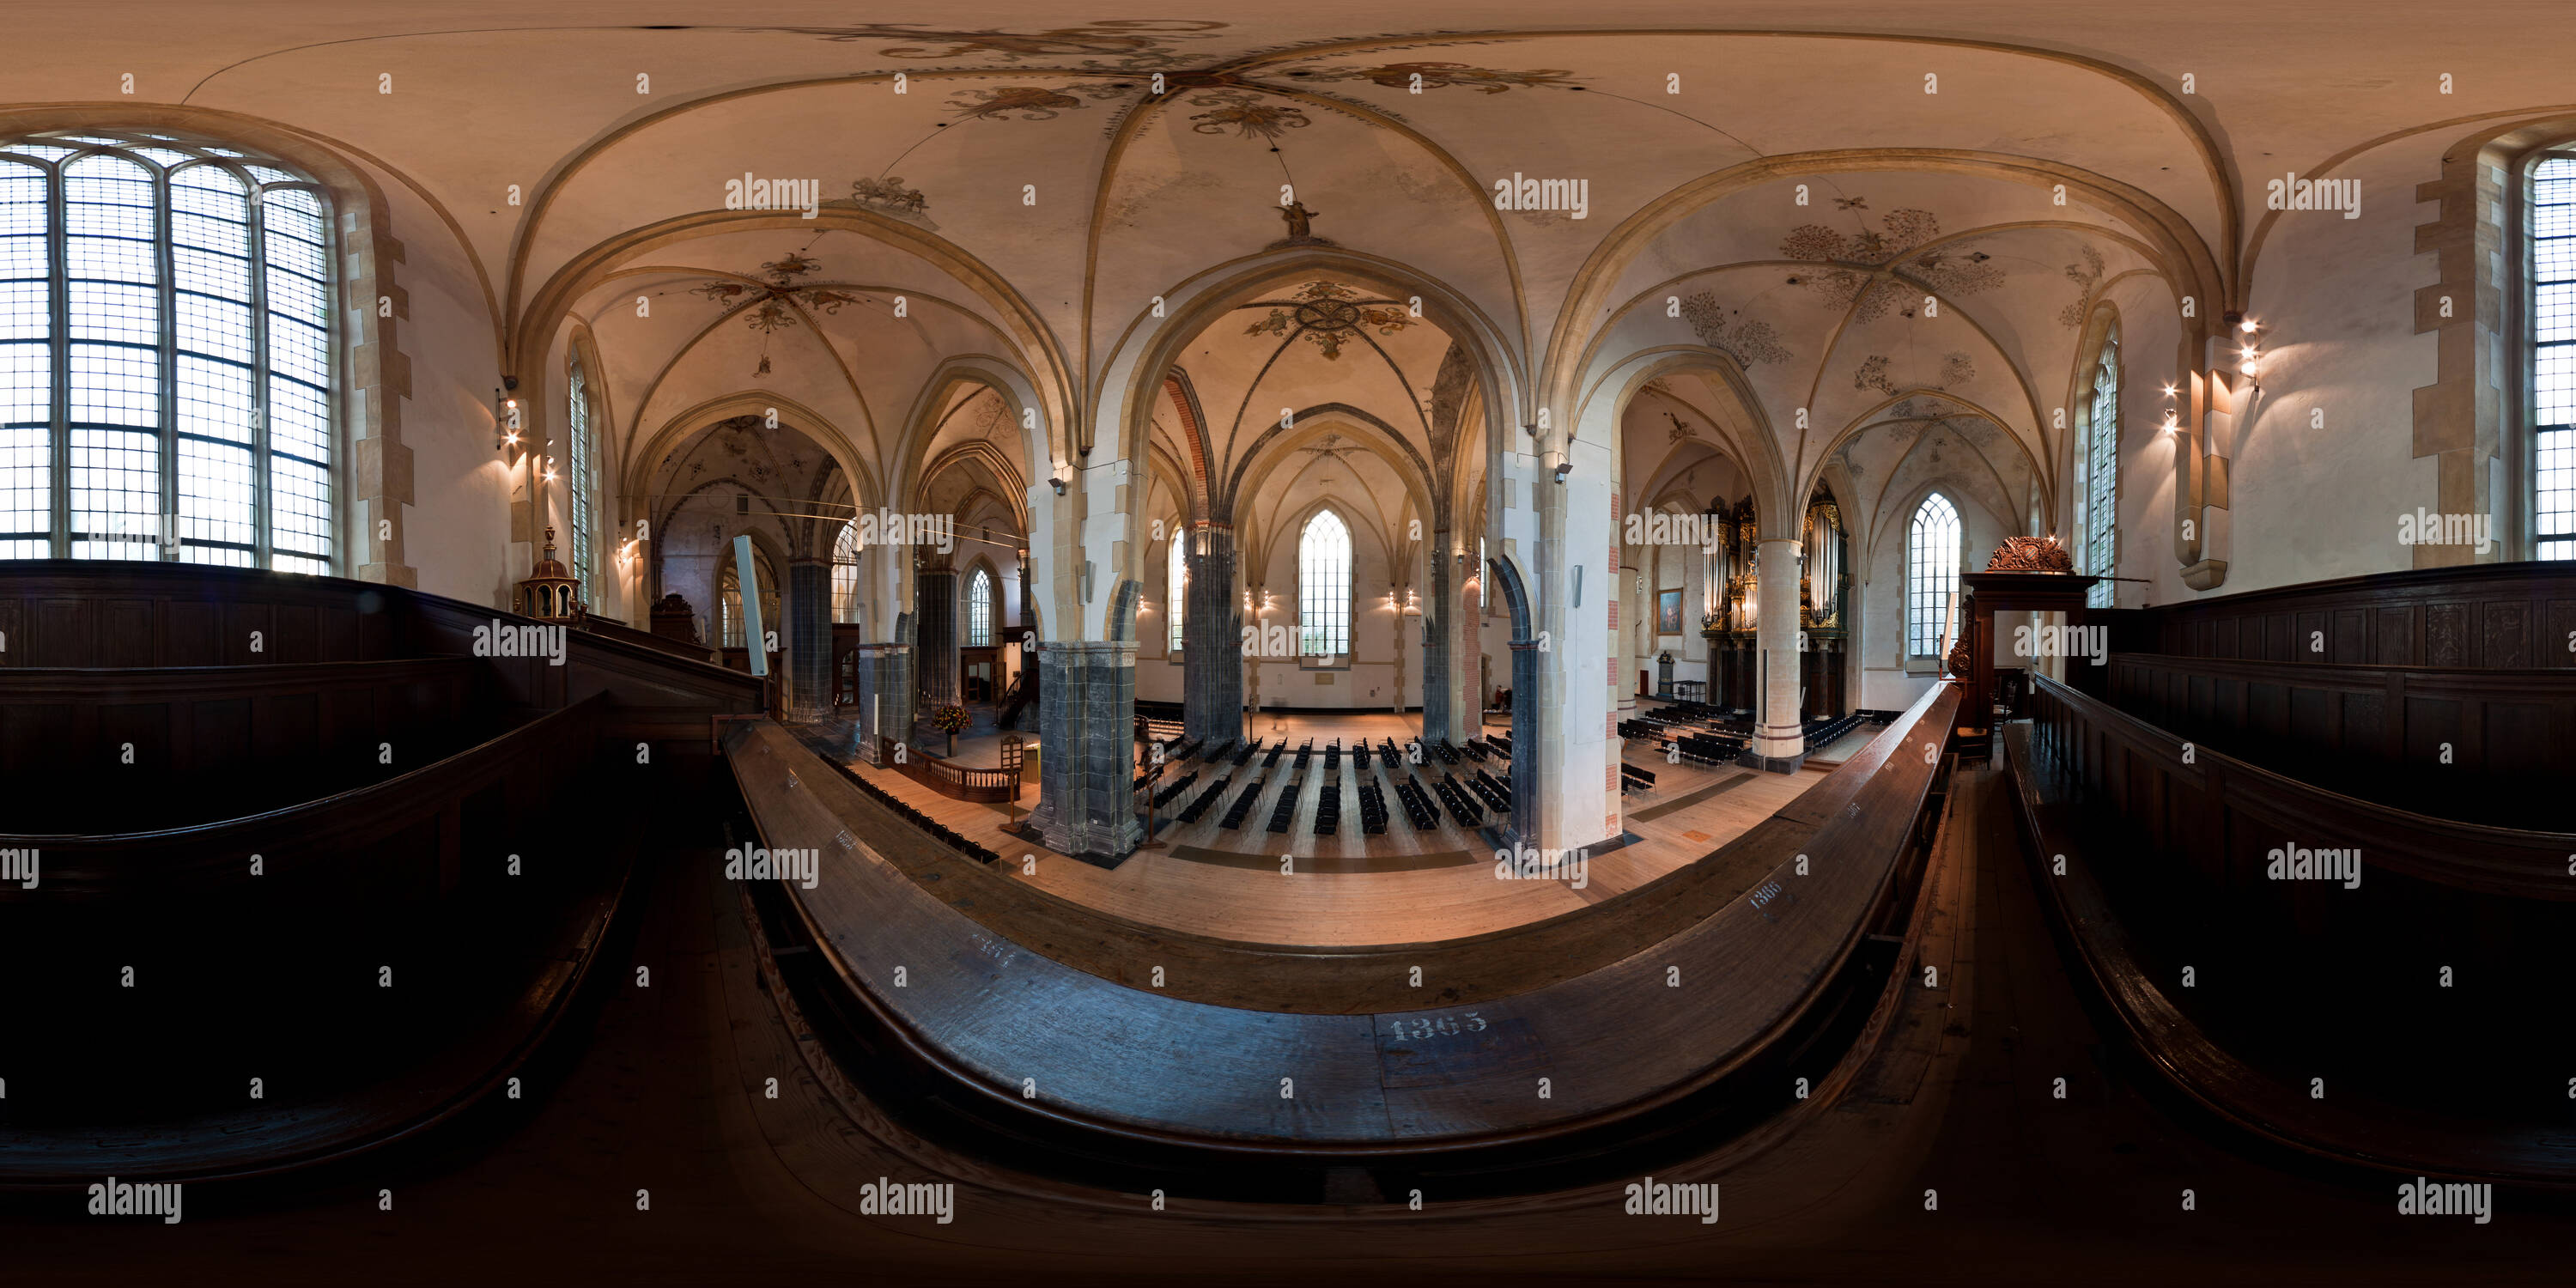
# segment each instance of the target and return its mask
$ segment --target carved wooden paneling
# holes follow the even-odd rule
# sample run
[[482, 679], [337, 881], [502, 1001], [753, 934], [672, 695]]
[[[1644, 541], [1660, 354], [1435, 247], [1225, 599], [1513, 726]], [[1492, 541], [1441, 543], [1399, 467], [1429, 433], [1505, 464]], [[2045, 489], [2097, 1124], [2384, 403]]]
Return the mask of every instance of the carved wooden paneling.
[[2576, 667], [2576, 567], [2563, 563], [2521, 563], [2410, 570], [2227, 595], [2139, 610], [2153, 620], [2159, 650], [2169, 655], [2342, 665], [2451, 666], [2492, 668]]
[[2511, 600], [2482, 603], [2483, 630], [2482, 649], [2477, 665], [2490, 668], [2521, 668], [2533, 665], [2528, 633], [2529, 605]]

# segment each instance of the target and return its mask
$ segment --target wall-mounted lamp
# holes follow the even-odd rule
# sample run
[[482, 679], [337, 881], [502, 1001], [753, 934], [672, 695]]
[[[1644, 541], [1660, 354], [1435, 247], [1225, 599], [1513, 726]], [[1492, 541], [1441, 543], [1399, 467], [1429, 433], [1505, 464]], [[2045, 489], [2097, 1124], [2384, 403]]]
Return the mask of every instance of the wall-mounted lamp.
[[[515, 397], [506, 396], [502, 388], [495, 388], [494, 411], [496, 426], [495, 450], [506, 450], [518, 445], [522, 424], [522, 415]], [[506, 378], [507, 385], [515, 388], [515, 378]]]
[[1555, 482], [1562, 485], [1570, 474], [1571, 466], [1569, 458], [1562, 452], [1551, 451], [1545, 454], [1545, 462], [1552, 471]]
[[1059, 464], [1050, 479], [1054, 492], [1060, 496], [1065, 494], [1073, 470], [1069, 464]]

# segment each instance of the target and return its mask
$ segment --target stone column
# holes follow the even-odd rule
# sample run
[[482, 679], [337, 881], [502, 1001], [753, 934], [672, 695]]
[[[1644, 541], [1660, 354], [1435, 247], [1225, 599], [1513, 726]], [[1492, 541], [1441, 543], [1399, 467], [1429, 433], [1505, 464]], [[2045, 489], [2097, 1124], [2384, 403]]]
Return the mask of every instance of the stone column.
[[876, 739], [881, 734], [903, 742], [910, 731], [909, 703], [901, 700], [909, 686], [908, 645], [877, 643], [858, 647], [856, 720], [860, 728], [859, 748], [870, 764], [876, 764]]
[[931, 705], [958, 703], [956, 632], [956, 574], [953, 569], [917, 569], [915, 575], [918, 637], [917, 661], [921, 695]]
[[828, 560], [800, 558], [789, 560], [784, 608], [787, 630], [789, 718], [814, 722], [831, 717], [831, 568]]
[[910, 741], [918, 704], [916, 644], [917, 617], [908, 611], [897, 616], [896, 643], [887, 647], [882, 659], [880, 675], [884, 698], [881, 715], [887, 735], [899, 741]]
[[1428, 555], [1428, 589], [1421, 625], [1423, 654], [1423, 690], [1422, 737], [1426, 744], [1450, 740], [1455, 724], [1454, 648], [1460, 632], [1456, 621], [1460, 611], [1450, 531], [1440, 530], [1433, 532]]
[[1764, 539], [1757, 545], [1757, 658], [1760, 706], [1755, 715], [1753, 743], [1748, 754], [1764, 768], [1777, 772], [1793, 772], [1802, 764], [1805, 750], [1799, 700], [1798, 607], [1798, 542], [1783, 538]]
[[1209, 523], [1185, 532], [1186, 610], [1184, 621], [1184, 730], [1187, 737], [1205, 739], [1211, 748], [1240, 737], [1243, 730], [1243, 662], [1240, 598], [1235, 575], [1236, 560], [1235, 537], [1231, 524]]
[[1541, 785], [1538, 721], [1539, 646], [1535, 640], [1515, 640], [1510, 643], [1510, 686], [1513, 692], [1514, 725], [1510, 733], [1513, 749], [1508, 775], [1512, 793], [1512, 808], [1509, 826], [1513, 843], [1536, 843], [1540, 833], [1539, 816]]
[[1030, 817], [1049, 848], [1106, 867], [1113, 867], [1142, 841], [1142, 823], [1135, 817], [1132, 783], [1136, 768], [1133, 735], [1135, 641], [1040, 641], [1037, 652], [1040, 680], [1041, 799]]

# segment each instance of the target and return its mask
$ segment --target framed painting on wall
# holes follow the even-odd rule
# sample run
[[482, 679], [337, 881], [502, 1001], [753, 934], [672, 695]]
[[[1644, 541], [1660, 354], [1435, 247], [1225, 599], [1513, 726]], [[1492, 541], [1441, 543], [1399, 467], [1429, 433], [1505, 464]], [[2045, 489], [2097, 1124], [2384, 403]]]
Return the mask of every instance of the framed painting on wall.
[[1682, 633], [1682, 592], [1679, 588], [1659, 591], [1657, 610], [1657, 631], [1659, 635], [1678, 635]]

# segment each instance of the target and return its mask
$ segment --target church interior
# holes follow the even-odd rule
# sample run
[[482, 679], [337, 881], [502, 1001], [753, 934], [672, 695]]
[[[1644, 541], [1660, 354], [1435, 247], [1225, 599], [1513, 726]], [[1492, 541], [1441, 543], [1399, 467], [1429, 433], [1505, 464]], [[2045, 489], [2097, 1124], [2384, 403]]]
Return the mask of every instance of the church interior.
[[2576, 36], [2556, 6], [2106, 5], [1460, 0], [1254, 12], [1150, 0], [1097, 15], [1019, 0], [949, 6], [37, 1], [16, 5], [0, 128], [0, 1217], [17, 1282], [714, 1282], [799, 1273], [906, 1283], [2546, 1282], [2576, 1246], [2576, 1036], [2562, 1025], [2575, 920], [2576, 423]]

